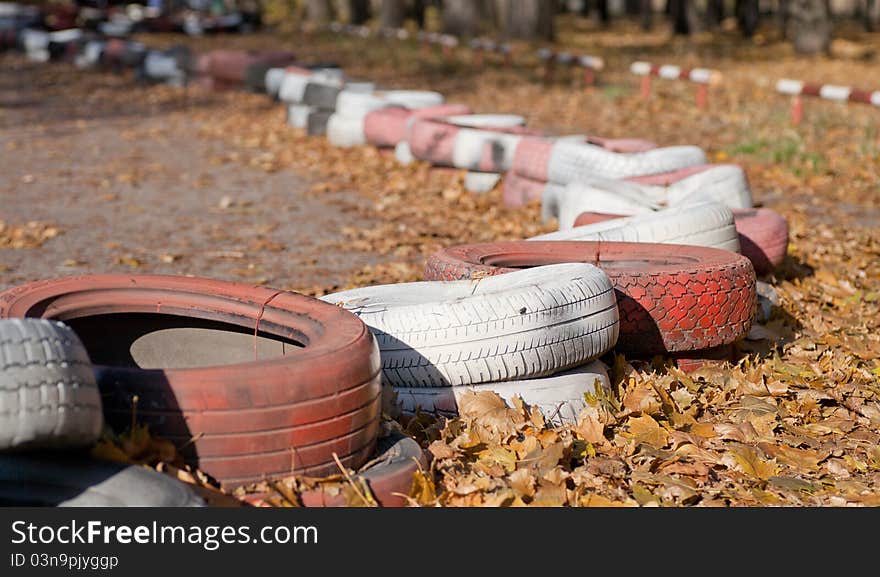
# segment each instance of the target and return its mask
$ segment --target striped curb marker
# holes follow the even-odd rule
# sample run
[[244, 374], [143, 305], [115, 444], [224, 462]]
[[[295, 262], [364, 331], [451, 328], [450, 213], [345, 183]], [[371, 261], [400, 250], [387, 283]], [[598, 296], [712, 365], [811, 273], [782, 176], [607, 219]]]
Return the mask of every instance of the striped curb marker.
[[[783, 94], [792, 96], [791, 121], [794, 126], [800, 125], [803, 119], [803, 96], [809, 96], [831, 101], [866, 104], [880, 108], [880, 90], [874, 91], [861, 90], [846, 86], [827, 84], [815, 84], [789, 79], [780, 79], [776, 85], [776, 91]], [[880, 142], [880, 134], [878, 134], [878, 142]]]
[[701, 109], [705, 109], [708, 105], [708, 86], [720, 84], [723, 77], [719, 71], [705, 68], [685, 68], [674, 65], [659, 65], [647, 62], [638, 61], [631, 64], [630, 71], [633, 75], [641, 76], [641, 83], [640, 90], [642, 98], [646, 100], [650, 98], [653, 77], [674, 80], [682, 80], [689, 81], [697, 85], [695, 100], [696, 106]]
[[542, 79], [546, 82], [552, 82], [554, 73], [557, 64], [570, 69], [577, 66], [583, 69], [583, 82], [585, 86], [594, 86], [596, 83], [596, 73], [604, 69], [604, 60], [600, 57], [589, 55], [574, 55], [568, 52], [561, 52], [557, 53], [547, 48], [542, 48], [537, 51], [537, 57], [542, 63]]

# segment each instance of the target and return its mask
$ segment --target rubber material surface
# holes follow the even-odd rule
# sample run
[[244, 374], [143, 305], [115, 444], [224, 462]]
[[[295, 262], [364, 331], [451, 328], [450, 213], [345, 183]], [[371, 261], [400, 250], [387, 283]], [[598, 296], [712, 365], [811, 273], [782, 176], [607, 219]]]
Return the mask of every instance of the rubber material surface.
[[513, 272], [523, 268], [566, 262], [596, 263], [608, 276], [616, 290], [620, 319], [620, 332], [616, 349], [627, 354], [641, 355], [705, 349], [733, 342], [749, 331], [756, 301], [755, 272], [749, 260], [733, 252], [702, 247], [608, 242], [534, 242], [509, 242], [465, 245], [444, 249], [430, 257], [426, 266], [426, 278], [436, 280], [468, 279]]
[[62, 323], [39, 319], [2, 319], [0, 323], [0, 450], [44, 449], [88, 446], [98, 440], [103, 423], [101, 400], [88, 354], [76, 334]]
[[331, 294], [320, 298], [358, 314], [376, 335], [381, 351], [384, 381], [395, 386], [425, 387], [475, 384], [541, 377], [593, 360], [611, 348], [617, 339], [617, 309], [612, 288], [604, 273], [592, 266], [583, 264], [564, 264], [471, 281], [406, 283], [368, 287]]
[[[94, 275], [62, 278], [28, 284], [0, 293], [0, 317], [43, 317], [61, 320], [74, 327], [90, 354], [103, 400], [105, 420], [118, 431], [131, 424], [133, 396], [138, 396], [137, 418], [155, 433], [172, 441], [189, 462], [228, 486], [294, 473], [319, 475], [333, 472], [337, 467], [331, 456], [335, 451], [346, 466], [359, 467], [374, 448], [380, 409], [380, 360], [375, 341], [367, 327], [352, 314], [303, 295], [262, 287], [197, 278], [149, 275]], [[161, 345], [163, 331], [176, 325], [197, 327], [205, 323], [223, 323], [215, 333], [245, 339], [229, 352], [244, 355], [241, 362], [186, 367], [166, 369], [174, 363], [155, 365], [135, 361], [136, 345], [146, 337]], [[206, 346], [193, 338], [188, 345], [171, 349], [169, 353], [189, 357]], [[259, 359], [257, 346], [272, 345], [273, 357]]]

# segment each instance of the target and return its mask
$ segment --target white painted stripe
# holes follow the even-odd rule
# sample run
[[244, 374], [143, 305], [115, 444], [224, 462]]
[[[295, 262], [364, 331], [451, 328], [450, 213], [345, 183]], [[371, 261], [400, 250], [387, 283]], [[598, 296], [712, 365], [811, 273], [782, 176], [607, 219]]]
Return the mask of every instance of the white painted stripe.
[[776, 88], [777, 92], [792, 95], [799, 95], [802, 91], [804, 83], [800, 81], [788, 79], [780, 79], [777, 83]]
[[823, 85], [820, 89], [819, 96], [824, 99], [839, 101], [847, 101], [851, 92], [851, 88], [842, 86], [832, 85]]
[[649, 75], [651, 70], [651, 64], [647, 62], [642, 62], [638, 61], [632, 63], [630, 67], [631, 73], [638, 75]]
[[880, 91], [874, 91], [871, 96], [870, 101], [872, 105], [880, 107]]
[[604, 66], [604, 62], [601, 58], [593, 56], [587, 55], [583, 55], [579, 57], [579, 62], [582, 67], [589, 68], [597, 70], [601, 70]]
[[542, 48], [537, 51], [537, 55], [539, 59], [546, 60], [550, 58], [554, 54], [551, 50], [546, 48]]
[[705, 84], [709, 83], [713, 75], [713, 71], [709, 69], [703, 68], [696, 68], [691, 70], [689, 74], [689, 78], [692, 82]]
[[669, 79], [678, 79], [681, 72], [680, 67], [672, 65], [661, 65], [658, 71], [658, 76], [662, 78]]

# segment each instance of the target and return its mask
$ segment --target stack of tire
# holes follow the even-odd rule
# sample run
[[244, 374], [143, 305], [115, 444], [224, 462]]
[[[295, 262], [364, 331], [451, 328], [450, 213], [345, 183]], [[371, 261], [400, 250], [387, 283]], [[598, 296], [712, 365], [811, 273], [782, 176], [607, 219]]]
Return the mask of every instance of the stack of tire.
[[287, 67], [278, 91], [278, 97], [287, 107], [287, 123], [295, 128], [306, 129], [309, 135], [326, 135], [329, 119], [336, 110], [337, 99], [344, 88], [348, 93], [370, 93], [376, 88], [373, 83], [348, 79], [339, 67]]
[[509, 401], [517, 394], [527, 403], [541, 408], [549, 422], [574, 423], [585, 402], [585, 394], [597, 392], [597, 387], [609, 387], [605, 365], [596, 360], [616, 345], [618, 334], [618, 309], [610, 279], [602, 270], [586, 262], [543, 266], [503, 275], [451, 280], [435, 278], [425, 282], [373, 286], [326, 295], [320, 298], [357, 314], [376, 335], [381, 355], [382, 377], [387, 393], [405, 414], [418, 410], [443, 414], [456, 414], [462, 394], [491, 390]]
[[204, 500], [185, 485], [168, 476], [140, 466], [115, 463], [91, 458], [88, 451], [98, 440], [103, 427], [102, 400], [88, 354], [76, 334], [63, 323], [40, 319], [0, 319], [0, 506], [204, 506]]
[[349, 147], [367, 144], [366, 127], [366, 119], [371, 113], [390, 108], [406, 111], [415, 111], [427, 108], [434, 109], [443, 108], [444, 97], [437, 92], [412, 90], [392, 90], [373, 92], [359, 92], [345, 88], [338, 95], [334, 114], [328, 119], [327, 136], [331, 144], [338, 147]]
[[[147, 476], [157, 483], [156, 473], [143, 469], [91, 462], [78, 450], [95, 443], [103, 422], [120, 434], [134, 421], [147, 426], [152, 434], [172, 442], [186, 463], [215, 479], [225, 489], [293, 475], [318, 477], [341, 473], [340, 466], [357, 470], [355, 483], [365, 482], [380, 505], [402, 505], [411, 485], [413, 472], [426, 463], [417, 442], [400, 435], [380, 438], [380, 358], [373, 335], [355, 315], [310, 297], [261, 287], [198, 278], [143, 275], [97, 275], [52, 279], [15, 287], [0, 294], [0, 320], [0, 337], [0, 450], [59, 449], [59, 454], [5, 455], [0, 460], [0, 501], [83, 503], [76, 495], [101, 494], [119, 504], [149, 504], [150, 490], [133, 486], [129, 497], [103, 491], [104, 470], [125, 471], [123, 477]], [[346, 505], [337, 487], [318, 486], [300, 495], [305, 505]], [[188, 491], [176, 490], [182, 501], [161, 504], [185, 504], [194, 499]], [[73, 473], [60, 473], [70, 458]]]

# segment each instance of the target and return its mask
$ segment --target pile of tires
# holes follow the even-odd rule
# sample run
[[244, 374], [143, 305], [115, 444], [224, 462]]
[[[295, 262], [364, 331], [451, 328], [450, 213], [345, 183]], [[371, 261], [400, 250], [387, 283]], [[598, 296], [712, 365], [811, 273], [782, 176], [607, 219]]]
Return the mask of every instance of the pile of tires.
[[357, 314], [376, 335], [381, 356], [383, 384], [404, 413], [419, 410], [443, 414], [455, 414], [460, 395], [473, 391], [494, 391], [509, 400], [516, 394], [528, 403], [540, 407], [551, 421], [573, 424], [584, 405], [584, 395], [609, 384], [606, 369], [597, 359], [615, 346], [618, 335], [618, 309], [610, 279], [601, 269], [587, 263], [568, 263], [540, 267], [499, 276], [461, 280], [431, 280], [424, 282], [374, 286], [329, 294], [320, 299]]
[[203, 506], [205, 501], [186, 485], [168, 476], [141, 466], [120, 464], [90, 458], [88, 450], [98, 441], [103, 426], [102, 399], [87, 351], [75, 333], [63, 323], [41, 319], [2, 319], [0, 323], [0, 506]]
[[[95, 275], [53, 279], [15, 287], [0, 294], [0, 340], [3, 344], [0, 371], [0, 449], [66, 449], [95, 443], [103, 423], [121, 434], [135, 419], [153, 434], [173, 443], [185, 463], [199, 469], [227, 489], [293, 475], [320, 477], [338, 473], [340, 465], [356, 471], [371, 462], [366, 480], [379, 501], [396, 502], [391, 493], [407, 493], [419, 461], [408, 458], [415, 449], [403, 441], [387, 448], [387, 467], [376, 467], [381, 412], [380, 359], [375, 338], [356, 315], [313, 298], [274, 289], [200, 278], [144, 275]], [[13, 500], [19, 498], [15, 481], [41, 475], [38, 456], [18, 467], [10, 461], [0, 464], [0, 488]], [[321, 488], [308, 497], [315, 503], [323, 499]], [[402, 450], [408, 462], [391, 458]]]

